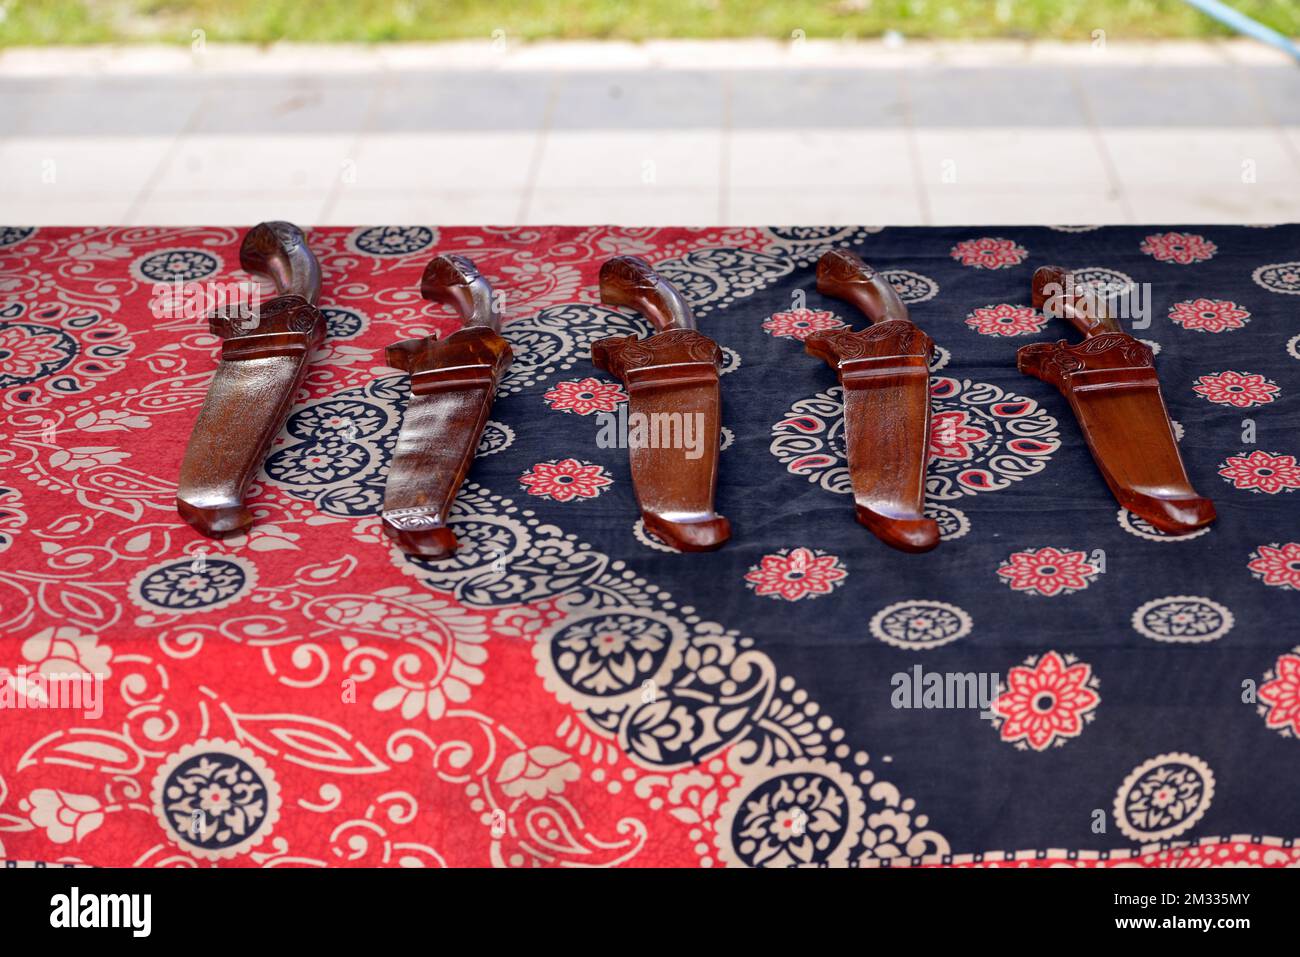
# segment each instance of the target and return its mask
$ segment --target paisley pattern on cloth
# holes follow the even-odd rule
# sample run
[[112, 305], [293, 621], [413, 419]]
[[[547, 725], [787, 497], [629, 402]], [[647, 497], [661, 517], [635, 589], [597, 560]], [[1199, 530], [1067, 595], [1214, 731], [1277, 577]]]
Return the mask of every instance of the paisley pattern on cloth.
[[[175, 515], [176, 474], [219, 349], [198, 313], [158, 306], [238, 278], [238, 229], [0, 227], [0, 861], [145, 866], [1163, 866], [1300, 864], [1300, 761], [1299, 658], [1285, 623], [1300, 620], [1300, 533], [1293, 502], [1300, 367], [1290, 312], [1300, 228], [538, 228], [405, 227], [313, 229], [329, 334], [249, 496], [258, 523], [222, 542], [201, 538]], [[598, 304], [597, 269], [614, 254], [642, 255], [679, 286], [726, 357], [718, 506], [735, 537], [717, 553], [683, 555], [657, 541], [639, 521], [625, 450], [601, 432], [626, 404], [619, 386], [590, 364], [590, 345], [602, 337], [650, 334], [641, 316]], [[1026, 314], [1032, 269], [1049, 261], [1084, 267], [1089, 282], [1150, 284], [1150, 343], [1192, 483], [1219, 503], [1220, 522], [1186, 537], [1167, 536], [1114, 503], [1061, 395], [1015, 370], [1015, 346], [1075, 336], [1061, 323]], [[945, 540], [926, 556], [893, 553], [853, 521], [839, 388], [830, 369], [802, 349], [809, 328], [864, 323], [847, 305], [815, 293], [812, 267], [826, 248], [850, 248], [882, 271], [935, 342], [927, 509]], [[515, 353], [452, 518], [461, 549], [444, 561], [410, 560], [384, 538], [376, 517], [408, 394], [406, 377], [382, 365], [385, 344], [458, 327], [452, 312], [418, 297], [422, 268], [437, 253], [467, 254], [507, 300], [504, 334]]]

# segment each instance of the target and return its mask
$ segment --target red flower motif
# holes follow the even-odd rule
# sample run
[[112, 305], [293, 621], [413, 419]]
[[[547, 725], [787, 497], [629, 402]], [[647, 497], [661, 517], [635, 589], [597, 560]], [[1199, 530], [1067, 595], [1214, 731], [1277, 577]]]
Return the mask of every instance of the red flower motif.
[[1014, 553], [998, 568], [998, 575], [1004, 578], [1013, 590], [1034, 592], [1046, 596], [1065, 595], [1086, 588], [1090, 580], [1099, 573], [1099, 569], [1088, 561], [1085, 552], [1045, 547], [1036, 550]]
[[1240, 373], [1233, 371], [1226, 371], [1218, 374], [1200, 376], [1192, 390], [1214, 403], [1243, 408], [1270, 403], [1281, 389], [1261, 374]]
[[932, 415], [929, 447], [929, 453], [932, 458], [963, 460], [971, 458], [975, 452], [971, 445], [988, 440], [991, 435], [984, 429], [969, 422], [967, 410], [957, 410], [936, 413]]
[[1172, 262], [1183, 265], [1209, 260], [1217, 251], [1217, 246], [1203, 237], [1195, 234], [1175, 232], [1148, 235], [1140, 246], [1142, 252], [1152, 256], [1159, 261]]
[[1258, 698], [1267, 708], [1265, 719], [1268, 727], [1300, 737], [1300, 655], [1293, 652], [1279, 656], [1271, 673], [1275, 676], [1258, 688]]
[[1256, 450], [1248, 456], [1229, 456], [1218, 473], [1233, 484], [1235, 488], [1274, 494], [1300, 488], [1300, 469], [1295, 456]]
[[1283, 545], [1261, 545], [1252, 555], [1247, 567], [1265, 584], [1300, 591], [1300, 543], [1287, 543]]
[[967, 325], [983, 335], [1006, 336], [1015, 336], [1039, 332], [1046, 324], [1048, 317], [1029, 306], [1016, 306], [1008, 304], [998, 304], [974, 309], [965, 321]]
[[1189, 330], [1216, 333], [1244, 327], [1250, 316], [1250, 312], [1230, 301], [1200, 298], [1176, 303], [1168, 314], [1171, 320]]
[[553, 410], [577, 413], [584, 416], [597, 412], [613, 412], [621, 402], [626, 401], [628, 397], [619, 384], [589, 377], [581, 380], [570, 380], [557, 382], [552, 389], [544, 394], [544, 398]]
[[773, 336], [792, 338], [802, 342], [814, 333], [842, 327], [848, 325], [829, 311], [818, 311], [799, 309], [774, 314], [762, 324], [762, 328]]
[[539, 463], [520, 477], [520, 483], [527, 488], [531, 495], [547, 497], [559, 502], [565, 502], [575, 498], [593, 498], [599, 495], [604, 487], [612, 484], [612, 480], [605, 475], [600, 465], [584, 463], [572, 458], [558, 461]]
[[800, 547], [764, 556], [758, 566], [751, 567], [743, 578], [757, 595], [790, 601], [830, 594], [848, 575], [836, 556]]
[[950, 255], [964, 266], [992, 269], [1007, 268], [1020, 264], [1028, 255], [1027, 250], [1010, 239], [985, 237], [960, 242], [953, 246]]
[[1049, 651], [1035, 662], [1031, 659], [1028, 665], [1013, 667], [1008, 674], [1007, 688], [991, 706], [996, 720], [1001, 718], [999, 732], [1002, 740], [1013, 743], [1022, 741], [1035, 750], [1042, 751], [1055, 744], [1059, 745], [1081, 733], [1086, 716], [1097, 708], [1101, 698], [1095, 689], [1097, 684], [1090, 665], [1061, 656], [1058, 652]]

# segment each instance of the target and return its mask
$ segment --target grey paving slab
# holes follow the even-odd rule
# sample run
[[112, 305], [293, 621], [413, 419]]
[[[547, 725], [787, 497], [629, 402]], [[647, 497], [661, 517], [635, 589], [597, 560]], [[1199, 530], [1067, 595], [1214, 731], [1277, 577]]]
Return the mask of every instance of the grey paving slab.
[[200, 56], [181, 48], [98, 48], [0, 51], [0, 201], [4, 219], [34, 222], [243, 222], [279, 214], [311, 222], [490, 222], [759, 223], [1123, 222], [1144, 219], [1261, 222], [1300, 217], [1300, 70], [1280, 55], [1248, 43], [1076, 44], [998, 42], [889, 45], [874, 43], [727, 41], [492, 46], [473, 42], [440, 45], [252, 48], [210, 45]]

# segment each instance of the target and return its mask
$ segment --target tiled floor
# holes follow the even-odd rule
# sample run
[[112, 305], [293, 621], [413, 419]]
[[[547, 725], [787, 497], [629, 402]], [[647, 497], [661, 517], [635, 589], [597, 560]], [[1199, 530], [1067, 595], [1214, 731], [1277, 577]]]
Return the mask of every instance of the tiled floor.
[[813, 43], [786, 45], [757, 42], [700, 43], [395, 46], [171, 49], [9, 50], [0, 55], [0, 220], [11, 223], [242, 223], [276, 217], [307, 224], [423, 222], [693, 224], [726, 223], [1270, 222], [1300, 219], [1300, 69], [1279, 53], [1247, 42], [1128, 45]]

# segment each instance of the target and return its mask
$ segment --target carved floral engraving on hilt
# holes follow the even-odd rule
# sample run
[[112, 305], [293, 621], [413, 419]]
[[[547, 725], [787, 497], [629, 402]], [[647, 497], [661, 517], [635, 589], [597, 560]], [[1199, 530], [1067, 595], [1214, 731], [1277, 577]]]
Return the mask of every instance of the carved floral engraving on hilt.
[[710, 366], [717, 377], [722, 359], [721, 350], [712, 339], [694, 330], [676, 329], [658, 333], [643, 340], [633, 336], [605, 338], [592, 344], [592, 358], [595, 365], [623, 380], [631, 373], [644, 369], [663, 366]]
[[933, 339], [914, 324], [905, 320], [888, 320], [861, 330], [838, 330], [809, 336], [805, 343], [806, 352], [821, 358], [838, 370], [847, 363], [865, 359], [906, 358], [920, 359], [927, 366], [933, 351]]
[[1017, 353], [1017, 367], [1021, 372], [1051, 383], [1064, 390], [1069, 387], [1071, 378], [1079, 372], [1131, 369], [1139, 373], [1154, 369], [1154, 359], [1152, 351], [1147, 345], [1125, 333], [1102, 333], [1071, 346], [1065, 339], [1052, 343], [1037, 343], [1022, 347]]
[[468, 385], [483, 381], [490, 387], [490, 396], [513, 360], [512, 350], [504, 338], [488, 327], [469, 327], [457, 331], [440, 341], [434, 336], [402, 341], [389, 346], [387, 352], [387, 364], [410, 374], [412, 394], [417, 395], [450, 385]]
[[245, 315], [218, 312], [209, 316], [209, 331], [223, 339], [222, 356], [224, 360], [252, 359], [272, 354], [301, 351], [307, 352], [323, 344], [327, 324], [319, 309], [299, 295], [287, 295], [275, 299], [263, 306], [257, 314]]
[[858, 256], [845, 250], [830, 250], [819, 259], [817, 267], [817, 276], [819, 283], [828, 280], [841, 283], [868, 285], [876, 278], [877, 274], [873, 267], [867, 264]]

